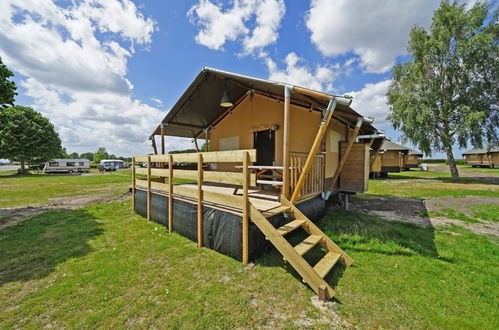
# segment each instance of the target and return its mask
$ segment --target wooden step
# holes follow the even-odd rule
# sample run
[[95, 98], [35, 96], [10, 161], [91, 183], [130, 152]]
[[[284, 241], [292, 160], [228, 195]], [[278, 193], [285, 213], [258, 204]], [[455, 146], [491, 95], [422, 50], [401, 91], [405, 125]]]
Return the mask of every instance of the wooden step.
[[303, 220], [294, 220], [289, 223], [277, 229], [277, 232], [283, 236], [299, 227], [305, 223], [305, 221]]
[[328, 252], [313, 268], [315, 272], [322, 278], [324, 278], [340, 258], [341, 256], [342, 255], [334, 252]]
[[267, 218], [268, 218], [274, 215], [276, 215], [284, 212], [288, 212], [292, 209], [290, 207], [286, 206], [277, 206], [277, 207], [264, 211], [260, 212]]
[[321, 241], [322, 237], [320, 236], [314, 235], [310, 235], [304, 240], [293, 248], [302, 256], [315, 246], [317, 244]]

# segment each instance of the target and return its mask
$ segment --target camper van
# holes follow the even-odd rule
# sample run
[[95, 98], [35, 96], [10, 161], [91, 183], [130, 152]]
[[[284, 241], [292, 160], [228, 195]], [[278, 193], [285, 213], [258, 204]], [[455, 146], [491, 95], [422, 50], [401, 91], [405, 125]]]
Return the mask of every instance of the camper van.
[[44, 173], [63, 173], [84, 172], [90, 172], [90, 161], [87, 159], [55, 159], [45, 163], [44, 169]]
[[100, 166], [104, 168], [111, 165], [116, 169], [125, 168], [126, 166], [125, 162], [123, 160], [115, 159], [112, 159], [108, 160], [101, 160], [100, 165]]

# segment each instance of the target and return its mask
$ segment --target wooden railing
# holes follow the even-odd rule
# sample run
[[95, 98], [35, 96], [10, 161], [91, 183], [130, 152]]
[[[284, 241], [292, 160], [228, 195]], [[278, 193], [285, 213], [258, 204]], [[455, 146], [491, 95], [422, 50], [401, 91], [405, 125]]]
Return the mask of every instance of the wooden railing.
[[[147, 206], [146, 210], [147, 219], [151, 221], [151, 190], [157, 190], [168, 193], [168, 230], [171, 234], [173, 222], [173, 195], [177, 195], [197, 199], [198, 248], [203, 246], [203, 215], [202, 210], [203, 202], [211, 202], [242, 209], [242, 260], [245, 265], [248, 261], [249, 200], [248, 187], [256, 185], [256, 174], [250, 174], [248, 167], [251, 163], [256, 161], [256, 149], [243, 150], [174, 154], [138, 156], [132, 158], [132, 206], [135, 212], [135, 195], [136, 187], [144, 188], [147, 193]], [[229, 195], [203, 189], [202, 182], [209, 182], [242, 185], [243, 196]], [[221, 163], [242, 163], [242, 172], [231, 172], [209, 171], [204, 170], [203, 164], [212, 162]], [[197, 187], [190, 187], [183, 185], [173, 185], [174, 178], [189, 179], [197, 181]], [[197, 170], [173, 169], [174, 163], [197, 163]], [[146, 168], [135, 168], [135, 163], [147, 163]], [[168, 164], [168, 168], [156, 168], [152, 166], [160, 163], [163, 167], [163, 163]], [[146, 175], [145, 179], [137, 179], [137, 174]], [[168, 182], [164, 179], [159, 178], [168, 178]]]
[[[299, 199], [303, 199], [322, 193], [324, 188], [324, 167], [325, 163], [323, 154], [317, 154], [315, 157], [309, 173], [301, 190], [299, 197]], [[294, 191], [299, 178], [308, 155], [307, 153], [295, 152], [290, 152], [290, 179], [291, 191]]]

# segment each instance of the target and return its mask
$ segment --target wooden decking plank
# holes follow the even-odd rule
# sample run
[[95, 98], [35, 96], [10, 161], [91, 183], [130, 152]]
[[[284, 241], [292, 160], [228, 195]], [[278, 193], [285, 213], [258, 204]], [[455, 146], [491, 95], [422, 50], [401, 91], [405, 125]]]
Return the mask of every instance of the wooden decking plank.
[[324, 278], [340, 258], [341, 256], [342, 255], [334, 252], [328, 252], [313, 268], [321, 278]]
[[302, 256], [315, 246], [315, 245], [319, 243], [322, 238], [321, 236], [315, 235], [310, 235], [304, 240], [293, 248]]
[[279, 214], [285, 212], [290, 211], [290, 207], [284, 206], [280, 206], [267, 210], [260, 212], [267, 218], [268, 218], [277, 214]]
[[284, 225], [277, 229], [277, 232], [283, 236], [292, 231], [296, 229], [306, 222], [303, 220], [294, 220]]

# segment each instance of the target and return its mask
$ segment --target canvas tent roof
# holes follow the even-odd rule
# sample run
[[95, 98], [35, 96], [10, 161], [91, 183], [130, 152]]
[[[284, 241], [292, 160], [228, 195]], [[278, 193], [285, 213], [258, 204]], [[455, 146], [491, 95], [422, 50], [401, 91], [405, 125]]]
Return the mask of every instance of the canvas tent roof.
[[[204, 67], [171, 109], [162, 121], [166, 135], [192, 138], [200, 135], [204, 129], [214, 125], [218, 119], [226, 113], [228, 109], [220, 106], [220, 100], [223, 92], [227, 91], [229, 97], [234, 104], [251, 91], [280, 100], [284, 100], [284, 83], [267, 80], [246, 76]], [[303, 106], [314, 110], [321, 111], [327, 107], [327, 102], [324, 98], [314, 97], [296, 93], [292, 93], [291, 98], [291, 103]], [[333, 116], [353, 124], [361, 115], [348, 106], [338, 105]], [[370, 134], [378, 132], [371, 124], [365, 122], [362, 127], [363, 131]], [[151, 135], [160, 135], [160, 126], [158, 126]], [[319, 93], [324, 96], [331, 98], [331, 94]]]
[[381, 148], [382, 150], [387, 151], [392, 150], [407, 151], [407, 153], [410, 149], [406, 147], [393, 142], [387, 139], [385, 139]]
[[491, 146], [493, 147], [485, 148], [487, 147], [479, 148], [473, 148], [463, 153], [463, 155], [472, 154], [484, 154], [496, 152], [499, 152], [499, 146]]

